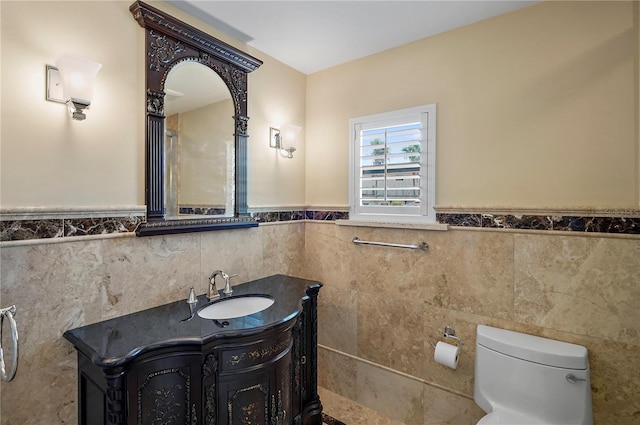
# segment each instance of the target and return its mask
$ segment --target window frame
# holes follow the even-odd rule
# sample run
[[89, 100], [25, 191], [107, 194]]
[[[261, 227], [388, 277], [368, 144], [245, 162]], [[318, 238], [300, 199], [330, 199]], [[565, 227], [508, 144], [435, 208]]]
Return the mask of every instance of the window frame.
[[[356, 221], [402, 223], [419, 223], [432, 224], [436, 223], [435, 199], [436, 179], [436, 139], [437, 105], [433, 103], [404, 109], [354, 118], [349, 121], [349, 219]], [[419, 207], [403, 206], [396, 207], [364, 206], [360, 205], [360, 147], [360, 130], [396, 126], [416, 122], [416, 118], [421, 122], [420, 165], [420, 198], [421, 203]]]

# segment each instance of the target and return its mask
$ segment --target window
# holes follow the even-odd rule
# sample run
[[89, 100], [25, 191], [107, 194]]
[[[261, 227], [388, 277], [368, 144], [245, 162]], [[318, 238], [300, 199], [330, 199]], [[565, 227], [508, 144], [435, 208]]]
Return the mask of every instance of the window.
[[352, 119], [350, 123], [351, 134], [350, 189], [350, 218], [356, 220], [371, 221], [435, 223], [435, 182], [436, 104], [424, 106]]

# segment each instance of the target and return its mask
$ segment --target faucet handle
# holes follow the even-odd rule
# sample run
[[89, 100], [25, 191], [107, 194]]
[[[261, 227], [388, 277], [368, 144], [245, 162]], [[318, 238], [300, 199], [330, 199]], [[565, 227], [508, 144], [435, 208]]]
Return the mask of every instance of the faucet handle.
[[193, 286], [190, 288], [189, 295], [186, 303], [193, 304], [197, 303], [197, 300]]
[[223, 291], [224, 294], [229, 295], [233, 292], [233, 290], [230, 283], [230, 279], [238, 276], [238, 274], [226, 275], [227, 274], [224, 275], [225, 281], [225, 287]]

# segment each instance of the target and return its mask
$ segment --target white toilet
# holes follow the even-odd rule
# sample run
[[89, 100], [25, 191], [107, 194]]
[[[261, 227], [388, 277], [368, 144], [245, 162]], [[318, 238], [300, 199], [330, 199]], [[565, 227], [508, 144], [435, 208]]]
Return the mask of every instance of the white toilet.
[[479, 421], [478, 425], [496, 424], [515, 425], [535, 424], [556, 425], [593, 425], [590, 377], [587, 349], [582, 346], [501, 329], [478, 324], [477, 331], [474, 392], [475, 402], [488, 414]]

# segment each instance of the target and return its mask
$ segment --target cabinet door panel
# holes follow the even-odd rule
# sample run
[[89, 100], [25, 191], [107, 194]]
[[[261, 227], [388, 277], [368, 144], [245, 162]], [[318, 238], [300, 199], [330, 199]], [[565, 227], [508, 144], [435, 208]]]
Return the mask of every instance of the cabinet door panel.
[[221, 383], [220, 387], [221, 393], [218, 399], [224, 402], [220, 405], [226, 410], [221, 412], [222, 416], [221, 423], [231, 425], [264, 424], [269, 424], [269, 401], [272, 386], [273, 370], [265, 370], [260, 373], [246, 374], [241, 374], [234, 380], [229, 382]]
[[281, 357], [257, 370], [249, 371], [226, 376], [220, 383], [220, 408], [226, 410], [221, 413], [220, 424], [233, 425], [283, 425], [292, 423], [291, 413], [292, 405], [290, 393], [291, 389], [291, 354], [289, 350]]
[[173, 355], [169, 357], [158, 358], [147, 361], [135, 368], [135, 372], [130, 374], [130, 381], [128, 386], [130, 394], [129, 401], [129, 424], [144, 425], [188, 425], [197, 423], [198, 411], [200, 403], [194, 386], [199, 387], [198, 380], [199, 373], [197, 368], [194, 372], [194, 365], [200, 365], [200, 356]]

